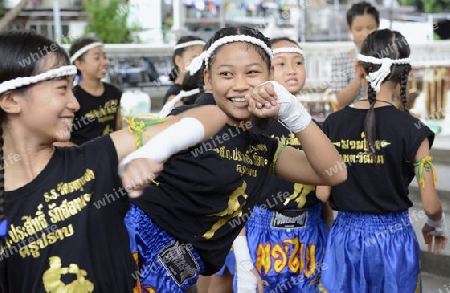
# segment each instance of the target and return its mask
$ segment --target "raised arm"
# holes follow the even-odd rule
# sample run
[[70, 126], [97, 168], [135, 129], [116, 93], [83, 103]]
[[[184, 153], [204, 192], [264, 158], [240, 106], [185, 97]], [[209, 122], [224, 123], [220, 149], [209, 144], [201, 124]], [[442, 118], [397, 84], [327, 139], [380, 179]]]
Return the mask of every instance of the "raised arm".
[[[141, 135], [144, 144], [157, 134], [168, 128], [176, 123], [181, 123], [181, 127], [185, 122], [181, 119], [190, 117], [196, 119], [203, 125], [204, 131], [203, 140], [207, 140], [219, 131], [225, 124], [227, 120], [226, 114], [221, 109], [214, 105], [209, 105], [191, 109], [179, 115], [173, 117], [161, 123], [150, 126], [145, 129], [145, 133]], [[123, 129], [115, 132], [110, 135], [115, 145], [118, 155], [118, 156], [120, 162], [124, 157], [137, 149], [136, 144], [136, 134], [127, 129]], [[177, 137], [173, 137], [173, 142], [177, 141]], [[188, 132], [191, 129], [184, 129]], [[202, 141], [202, 140], [195, 142], [194, 144]], [[186, 123], [187, 126], [190, 123]]]
[[260, 117], [272, 117], [276, 115], [294, 133], [302, 145], [303, 151], [297, 150], [291, 147], [285, 147], [281, 145], [277, 151], [273, 162], [276, 175], [282, 178], [290, 181], [312, 185], [328, 185], [332, 186], [340, 183], [346, 180], [347, 174], [346, 168], [336, 168], [336, 166], [345, 166], [337, 150], [331, 142], [315, 123], [311, 123], [311, 118], [309, 114], [297, 98], [288, 92], [284, 87], [273, 81], [272, 81], [255, 88], [249, 99], [249, 109], [256, 115]]
[[[344, 166], [342, 159], [335, 147], [315, 123], [310, 123], [305, 129], [297, 133], [296, 136], [302, 145], [303, 151], [300, 151], [292, 147], [287, 147], [279, 154], [276, 166], [276, 175], [292, 182], [297, 182], [312, 185], [327, 185], [332, 186], [340, 183], [346, 180], [347, 174], [345, 168], [336, 168], [336, 166]], [[333, 172], [330, 170], [337, 170], [337, 172]]]
[[[182, 150], [208, 139], [218, 132], [225, 124], [227, 120], [226, 114], [216, 106], [204, 106], [189, 110], [163, 122], [146, 127], [136, 125], [132, 128], [136, 133], [131, 132], [127, 129], [116, 132], [111, 135], [118, 154], [119, 163], [119, 173], [122, 178], [122, 183], [130, 197], [136, 197], [141, 195], [143, 188], [155, 178], [161, 170], [161, 164], [172, 155]], [[136, 149], [141, 143], [144, 145], [137, 150]], [[139, 133], [139, 130], [145, 130], [145, 133]]]

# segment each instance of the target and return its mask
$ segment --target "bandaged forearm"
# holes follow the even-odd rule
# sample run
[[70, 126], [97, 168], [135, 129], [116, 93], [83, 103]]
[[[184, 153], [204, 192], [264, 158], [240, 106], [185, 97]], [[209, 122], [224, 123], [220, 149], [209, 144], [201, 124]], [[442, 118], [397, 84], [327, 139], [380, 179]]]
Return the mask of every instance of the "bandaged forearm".
[[257, 288], [257, 280], [255, 275], [251, 271], [254, 267], [253, 262], [250, 255], [246, 236], [237, 236], [233, 243], [233, 249], [236, 259], [236, 263], [237, 289], [239, 293], [252, 293], [256, 292]]
[[200, 142], [204, 139], [205, 130], [203, 124], [195, 118], [187, 117], [188, 118], [183, 118], [156, 135], [152, 138], [141, 148], [131, 153], [122, 160], [119, 165], [119, 175], [128, 163], [135, 159], [142, 158], [150, 159], [161, 163], [168, 159], [172, 155], [191, 146], [193, 146]]
[[441, 219], [437, 221], [434, 221], [429, 218], [428, 219], [426, 223], [428, 225], [436, 229], [432, 230], [434, 231], [429, 232], [430, 235], [435, 236], [446, 236], [447, 229], [445, 219], [445, 215], [446, 214], [442, 213]]
[[291, 94], [288, 90], [278, 83], [274, 81], [270, 81], [274, 86], [275, 93], [277, 94], [277, 102], [281, 103], [281, 107], [279, 111], [278, 117], [292, 132], [297, 133], [303, 130], [310, 124], [311, 120], [311, 116], [305, 108], [298, 99], [298, 98]]

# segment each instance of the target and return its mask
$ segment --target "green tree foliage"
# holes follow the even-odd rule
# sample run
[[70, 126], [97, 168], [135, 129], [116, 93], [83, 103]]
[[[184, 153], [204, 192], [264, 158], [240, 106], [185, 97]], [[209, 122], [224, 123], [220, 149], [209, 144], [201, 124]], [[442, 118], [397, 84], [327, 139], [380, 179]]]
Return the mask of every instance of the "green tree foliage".
[[0, 0], [0, 16], [1, 18], [4, 14], [5, 13], [4, 6], [5, 2], [4, 4], [5, 1], [4, 0]]
[[398, 2], [402, 5], [414, 6], [416, 7], [418, 11], [428, 13], [436, 13], [445, 12], [445, 11], [450, 9], [450, 0], [401, 0]]
[[130, 28], [127, 24], [127, 19], [130, 12], [129, 5], [124, 3], [123, 0], [110, 0], [106, 1], [102, 0], [83, 0], [84, 11], [89, 18], [89, 22], [85, 33], [94, 33], [102, 42], [111, 44], [126, 43], [132, 42], [131, 32], [138, 30], [136, 26]]

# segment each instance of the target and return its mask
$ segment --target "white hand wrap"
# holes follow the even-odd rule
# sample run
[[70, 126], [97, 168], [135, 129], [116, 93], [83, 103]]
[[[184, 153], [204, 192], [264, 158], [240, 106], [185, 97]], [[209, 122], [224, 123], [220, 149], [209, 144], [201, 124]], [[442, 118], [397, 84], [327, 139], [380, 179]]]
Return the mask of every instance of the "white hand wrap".
[[233, 243], [233, 248], [236, 260], [237, 291], [239, 293], [255, 293], [257, 290], [257, 278], [250, 270], [254, 268], [253, 262], [250, 256], [247, 240], [246, 236], [237, 236]]
[[156, 135], [152, 138], [141, 148], [131, 153], [122, 160], [119, 165], [119, 174], [121, 174], [126, 165], [133, 160], [139, 158], [146, 158], [162, 163], [172, 155], [191, 146], [193, 146], [200, 142], [204, 139], [204, 127], [201, 122], [194, 118], [187, 117], [182, 119]]
[[445, 215], [443, 212], [440, 220], [438, 221], [434, 221], [428, 218], [426, 224], [436, 229], [428, 233], [431, 235], [434, 236], [447, 236], [447, 229], [445, 219]]
[[298, 98], [293, 95], [285, 88], [276, 81], [268, 81], [273, 84], [275, 92], [277, 95], [277, 101], [282, 104], [278, 114], [279, 119], [294, 133], [297, 133], [303, 130], [308, 126], [311, 121], [311, 116], [305, 108], [298, 99]]

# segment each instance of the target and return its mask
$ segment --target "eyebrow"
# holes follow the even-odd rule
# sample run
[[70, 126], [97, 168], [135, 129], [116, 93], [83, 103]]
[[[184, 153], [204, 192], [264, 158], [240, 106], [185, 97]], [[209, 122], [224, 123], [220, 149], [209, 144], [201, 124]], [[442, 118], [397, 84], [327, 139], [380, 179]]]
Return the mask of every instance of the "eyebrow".
[[[255, 62], [253, 63], [252, 63], [245, 65], [245, 67], [258, 66], [263, 67], [263, 65], [259, 63]], [[221, 64], [223, 65], [219, 65], [218, 67], [233, 67], [236, 65], [225, 64]]]

